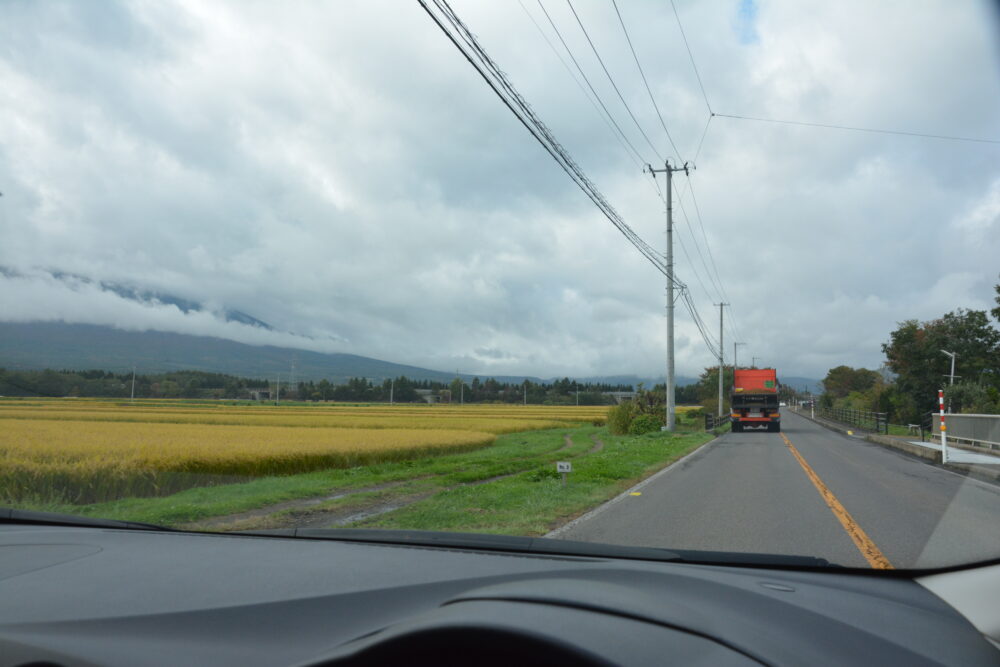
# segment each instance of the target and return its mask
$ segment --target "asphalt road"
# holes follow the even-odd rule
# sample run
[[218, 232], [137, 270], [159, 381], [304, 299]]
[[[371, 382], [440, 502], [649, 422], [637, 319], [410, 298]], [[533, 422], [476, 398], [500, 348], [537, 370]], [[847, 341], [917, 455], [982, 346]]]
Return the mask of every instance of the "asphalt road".
[[558, 534], [559, 538], [643, 546], [819, 556], [839, 564], [858, 567], [892, 566], [898, 568], [935, 567], [1000, 557], [1000, 487], [970, 479], [859, 438], [837, 434], [787, 410], [783, 412], [783, 433], [728, 433], [655, 477], [637, 491], [642, 495], [626, 495], [577, 521]]

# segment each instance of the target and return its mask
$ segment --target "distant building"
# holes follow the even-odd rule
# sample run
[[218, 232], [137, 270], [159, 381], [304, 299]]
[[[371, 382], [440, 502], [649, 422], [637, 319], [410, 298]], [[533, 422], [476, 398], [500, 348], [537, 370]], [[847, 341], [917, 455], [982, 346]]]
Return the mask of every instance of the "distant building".
[[271, 399], [270, 390], [249, 390], [250, 399], [256, 401], [269, 400]]
[[615, 391], [611, 392], [602, 392], [602, 395], [614, 398], [617, 404], [621, 404], [622, 402], [634, 399], [638, 393], [633, 391], [629, 392]]
[[430, 389], [415, 389], [416, 394], [424, 401], [427, 403], [432, 404], [440, 402], [440, 396], [434, 393], [434, 391]]

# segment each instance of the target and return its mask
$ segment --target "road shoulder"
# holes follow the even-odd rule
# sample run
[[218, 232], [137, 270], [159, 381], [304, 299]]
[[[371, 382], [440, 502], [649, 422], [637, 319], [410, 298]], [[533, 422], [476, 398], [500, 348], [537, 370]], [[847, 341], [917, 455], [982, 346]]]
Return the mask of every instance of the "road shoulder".
[[601, 514], [609, 508], [641, 491], [646, 486], [655, 482], [670, 472], [692, 461], [701, 456], [723, 437], [726, 433], [723, 433], [697, 447], [692, 451], [667, 465], [663, 468], [620, 494], [578, 517], [547, 533], [544, 537], [549, 538], [557, 538], [581, 524]]

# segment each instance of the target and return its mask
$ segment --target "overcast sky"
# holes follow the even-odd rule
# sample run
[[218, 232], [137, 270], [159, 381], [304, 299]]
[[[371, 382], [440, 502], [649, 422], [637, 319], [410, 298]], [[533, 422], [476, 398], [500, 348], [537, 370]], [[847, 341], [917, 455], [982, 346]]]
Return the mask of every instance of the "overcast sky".
[[[0, 8], [0, 261], [0, 320], [58, 320], [193, 333], [359, 354], [443, 370], [532, 375], [662, 374], [665, 352], [664, 277], [618, 233], [506, 109], [416, 2], [4, 2]], [[881, 345], [900, 319], [932, 319], [958, 307], [988, 308], [1000, 268], [1000, 146], [713, 118], [691, 180], [704, 228], [700, 228], [685, 178], [675, 180], [676, 269], [714, 333], [718, 327], [716, 275], [728, 302], [725, 353], [730, 361], [734, 335], [747, 344], [739, 352], [791, 375], [822, 377], [834, 365], [878, 367]], [[996, 15], [986, 2], [758, 2], [677, 0], [677, 7], [710, 104], [717, 113], [1000, 140], [1000, 51]], [[602, 101], [642, 158], [638, 165], [533, 23], [573, 66], [536, 1], [454, 1], [452, 6], [564, 146], [634, 229], [658, 250], [664, 248], [664, 206], [640, 164], [673, 155], [609, 0], [575, 0], [574, 7], [653, 148], [643, 138], [615, 93], [565, 1], [542, 1]], [[709, 115], [669, 2], [617, 2], [666, 125], [683, 159], [692, 160]], [[54, 270], [246, 312], [287, 333], [273, 333], [160, 304], [129, 301], [89, 283], [52, 279]], [[693, 376], [714, 360], [688, 314], [680, 308], [677, 319], [677, 373]]]

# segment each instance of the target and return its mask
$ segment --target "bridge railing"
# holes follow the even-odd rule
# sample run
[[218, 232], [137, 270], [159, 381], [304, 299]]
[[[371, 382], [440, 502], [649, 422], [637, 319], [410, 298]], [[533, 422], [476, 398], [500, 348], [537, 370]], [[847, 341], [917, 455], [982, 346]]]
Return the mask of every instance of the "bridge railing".
[[705, 414], [705, 431], [711, 431], [718, 427], [731, 421], [731, 418], [729, 414], [724, 415], [720, 417], [712, 414]]
[[[964, 444], [994, 450], [1000, 450], [1000, 415], [982, 414], [955, 414], [945, 413], [945, 420], [949, 443]], [[938, 413], [928, 413], [931, 417], [931, 422], [927, 432], [935, 440], [940, 440], [940, 428], [938, 418]]]
[[887, 434], [889, 433], [888, 413], [846, 408], [821, 408], [818, 412], [824, 417], [828, 419], [857, 427], [861, 429]]

